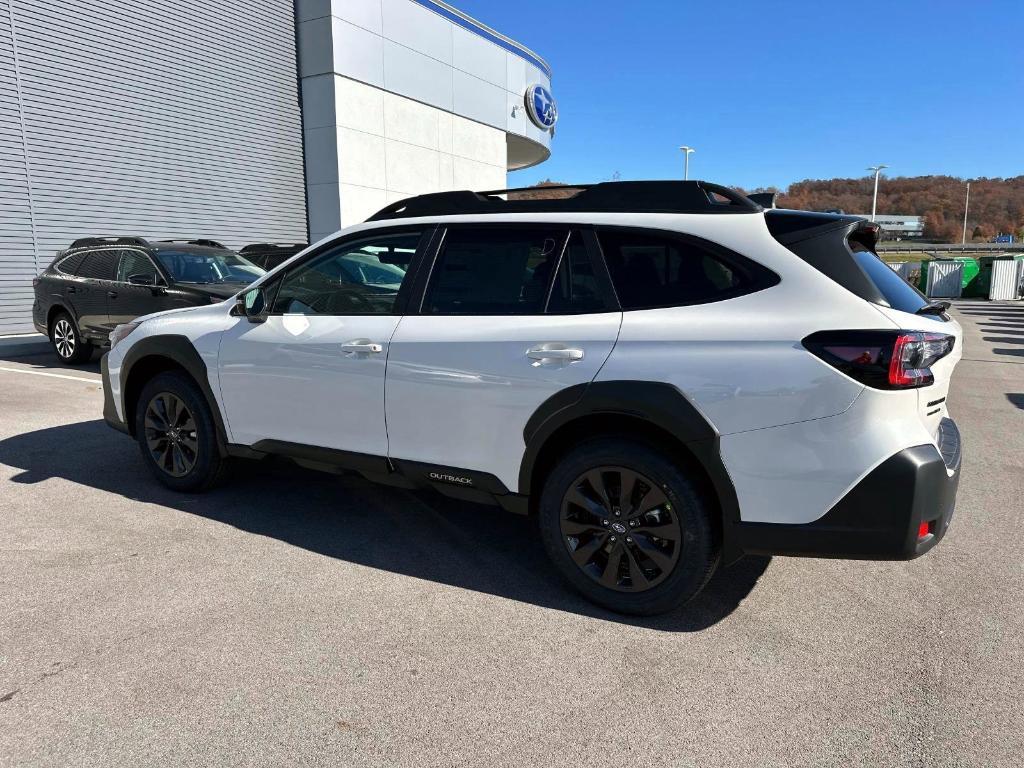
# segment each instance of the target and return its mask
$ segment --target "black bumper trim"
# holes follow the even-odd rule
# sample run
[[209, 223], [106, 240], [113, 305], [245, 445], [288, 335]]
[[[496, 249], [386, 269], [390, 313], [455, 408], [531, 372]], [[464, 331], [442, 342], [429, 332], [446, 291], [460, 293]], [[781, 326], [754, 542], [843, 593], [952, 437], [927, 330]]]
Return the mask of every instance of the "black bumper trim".
[[107, 357], [109, 353], [105, 353], [101, 358], [100, 363], [102, 378], [103, 399], [104, 399], [103, 413], [104, 421], [113, 428], [125, 434], [130, 434], [128, 426], [118, 417], [112, 393], [109, 382], [109, 374]]
[[[960, 435], [953, 421], [945, 418], [940, 426], [938, 441], [941, 451], [931, 444], [906, 449], [892, 456], [868, 474], [820, 519], [808, 524], [740, 523], [736, 527], [737, 540], [746, 554], [885, 560], [909, 560], [926, 553], [942, 540], [952, 520], [958, 486], [961, 455]], [[920, 524], [929, 523], [929, 536], [918, 539]]]

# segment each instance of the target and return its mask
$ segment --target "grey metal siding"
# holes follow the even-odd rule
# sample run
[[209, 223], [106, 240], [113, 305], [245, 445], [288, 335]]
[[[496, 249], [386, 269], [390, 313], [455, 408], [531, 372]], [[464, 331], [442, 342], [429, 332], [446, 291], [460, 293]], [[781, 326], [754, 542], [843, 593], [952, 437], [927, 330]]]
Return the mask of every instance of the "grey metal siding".
[[294, 13], [292, 2], [247, 0], [139, 0], [130, 4], [117, 0], [0, 0], [0, 333], [31, 329], [31, 278], [76, 237], [94, 234], [129, 233], [153, 238], [206, 236], [236, 247], [252, 241], [303, 241], [306, 236], [301, 117], [297, 89]]

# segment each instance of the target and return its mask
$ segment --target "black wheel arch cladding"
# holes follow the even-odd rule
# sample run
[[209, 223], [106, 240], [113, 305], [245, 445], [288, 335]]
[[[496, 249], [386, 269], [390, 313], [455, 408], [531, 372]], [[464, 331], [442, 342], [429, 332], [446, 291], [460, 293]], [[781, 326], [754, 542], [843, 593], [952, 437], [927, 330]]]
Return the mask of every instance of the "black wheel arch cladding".
[[[156, 335], [141, 339], [128, 350], [121, 365], [120, 374], [121, 391], [124, 395], [124, 405], [129, 428], [134, 432], [133, 415], [128, 412], [138, 404], [132, 402], [129, 395], [133, 394], [137, 397], [145, 385], [145, 381], [134, 381], [132, 374], [137, 365], [148, 360], [158, 365], [157, 370], [176, 368], [183, 369], [196, 383], [203, 395], [212, 415], [217, 434], [217, 444], [223, 454], [226, 444], [226, 432], [222, 416], [210, 386], [206, 366], [191, 340], [182, 335]], [[162, 359], [169, 364], [159, 363]]]
[[732, 529], [740, 519], [739, 506], [735, 489], [721, 458], [718, 432], [676, 386], [662, 382], [616, 380], [581, 384], [561, 390], [542, 403], [527, 422], [522, 434], [526, 447], [519, 474], [519, 493], [526, 495], [540, 490], [532, 487], [538, 459], [548, 441], [563, 428], [588, 417], [604, 415], [633, 418], [660, 431], [670, 433], [694, 458], [709, 478], [721, 510], [724, 554], [727, 562], [739, 556], [730, 546]]

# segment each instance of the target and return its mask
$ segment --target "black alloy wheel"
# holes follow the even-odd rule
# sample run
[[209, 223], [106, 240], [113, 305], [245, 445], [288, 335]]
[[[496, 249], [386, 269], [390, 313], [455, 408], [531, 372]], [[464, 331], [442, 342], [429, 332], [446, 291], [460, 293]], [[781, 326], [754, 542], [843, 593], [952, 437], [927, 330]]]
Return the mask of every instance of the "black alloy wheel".
[[218, 484], [228, 466], [228, 460], [224, 455], [215, 418], [210, 403], [196, 380], [183, 370], [169, 370], [157, 374], [144, 385], [135, 403], [134, 434], [145, 462], [160, 483], [178, 492], [200, 492]]
[[584, 574], [602, 587], [623, 592], [642, 592], [657, 586], [671, 574], [680, 558], [683, 536], [679, 518], [665, 492], [647, 476], [622, 466], [601, 466], [580, 474], [564, 494], [561, 510], [560, 527], [564, 543], [573, 561]]
[[199, 453], [199, 447], [195, 417], [183, 401], [171, 392], [160, 392], [150, 399], [145, 412], [144, 420], [146, 445], [156, 466], [172, 477], [179, 478], [188, 474], [195, 466]]
[[621, 435], [597, 435], [572, 447], [554, 461], [543, 483], [537, 507], [538, 522], [543, 545], [554, 566], [566, 581], [590, 601], [613, 611], [636, 615], [651, 615], [674, 610], [698, 594], [716, 570], [720, 554], [720, 513], [710, 488], [696, 472], [700, 471], [660, 445]]

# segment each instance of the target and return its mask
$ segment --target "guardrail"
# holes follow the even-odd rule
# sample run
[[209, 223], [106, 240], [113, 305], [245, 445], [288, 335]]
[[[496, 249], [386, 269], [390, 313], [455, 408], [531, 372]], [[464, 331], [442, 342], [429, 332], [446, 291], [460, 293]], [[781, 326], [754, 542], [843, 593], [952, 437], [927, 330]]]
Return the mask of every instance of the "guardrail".
[[1024, 243], [991, 243], [959, 244], [914, 243], [902, 242], [896, 243], [890, 242], [879, 242], [876, 251], [888, 253], [911, 252], [977, 253], [998, 252], [1017, 252], [1024, 251]]

